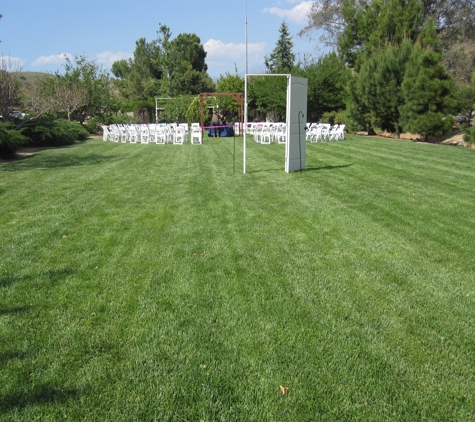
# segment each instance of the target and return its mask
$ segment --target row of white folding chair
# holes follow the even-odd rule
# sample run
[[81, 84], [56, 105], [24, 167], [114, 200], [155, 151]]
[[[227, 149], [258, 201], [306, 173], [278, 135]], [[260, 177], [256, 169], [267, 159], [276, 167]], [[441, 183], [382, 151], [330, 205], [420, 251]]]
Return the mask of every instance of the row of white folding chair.
[[254, 122], [249, 124], [248, 125], [247, 132], [253, 136], [254, 141], [264, 144], [268, 144], [272, 142], [285, 143], [286, 139], [286, 123], [272, 123], [266, 122], [258, 123]]
[[326, 140], [330, 131], [331, 125], [332, 124], [315, 123], [311, 123], [313, 124], [310, 124], [307, 130], [306, 136], [306, 140], [312, 142], [316, 142]]
[[112, 125], [103, 127], [104, 132], [103, 137], [104, 140], [109, 140], [113, 142], [123, 142], [121, 143], [130, 142], [135, 143], [140, 139], [140, 135], [136, 125], [126, 125], [114, 124]]
[[[143, 143], [153, 142], [159, 144], [170, 142], [177, 144], [183, 144], [188, 138], [188, 124], [167, 124], [113, 125], [103, 127], [103, 139], [115, 142], [128, 142], [135, 143], [139, 141]], [[192, 137], [192, 143], [198, 144], [202, 144], [202, 132], [199, 123], [192, 123], [193, 136]]]
[[313, 123], [308, 126], [307, 131], [306, 137], [307, 141], [314, 142], [342, 140], [344, 139], [344, 133], [345, 125], [333, 125], [326, 123]]

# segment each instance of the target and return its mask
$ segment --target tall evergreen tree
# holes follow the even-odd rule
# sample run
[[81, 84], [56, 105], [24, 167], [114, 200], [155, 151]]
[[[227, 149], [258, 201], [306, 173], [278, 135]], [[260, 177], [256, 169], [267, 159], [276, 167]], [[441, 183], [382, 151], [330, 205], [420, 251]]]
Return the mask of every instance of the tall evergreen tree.
[[412, 50], [412, 42], [407, 40], [396, 46], [389, 44], [375, 52], [371, 56], [362, 66], [357, 76], [356, 82], [361, 100], [371, 113], [371, 123], [391, 132], [395, 131], [398, 138], [401, 130], [399, 108], [404, 102], [404, 97], [402, 89], [402, 83], [404, 79], [407, 61], [408, 61]]
[[450, 114], [455, 110], [455, 101], [452, 96], [454, 89], [454, 81], [441, 63], [442, 54], [439, 48], [434, 20], [429, 20], [425, 26], [414, 47], [407, 68], [402, 86], [405, 102], [400, 108], [402, 125], [405, 130], [423, 135], [426, 141], [432, 135], [438, 136], [446, 133], [452, 128], [453, 118]]
[[348, 0], [343, 2], [342, 13], [345, 22], [345, 26], [338, 39], [338, 50], [348, 63], [358, 71], [366, 59], [375, 51], [388, 44], [398, 45], [405, 39], [416, 40], [422, 27], [422, 3], [418, 0], [394, 0], [363, 2], [356, 0]]
[[179, 34], [175, 39], [171, 38], [172, 34], [169, 27], [160, 24], [160, 28], [157, 32], [158, 38], [148, 43], [144, 38], [137, 40], [133, 58], [127, 61], [123, 60], [113, 63], [111, 70], [118, 79], [115, 83], [123, 97], [127, 100], [133, 100], [144, 101], [155, 96], [172, 97], [188, 94], [196, 94], [200, 92], [214, 90], [214, 83], [207, 73], [207, 66], [205, 62], [206, 53], [199, 37], [194, 34]]
[[337, 111], [345, 108], [345, 102], [347, 94], [346, 87], [350, 75], [350, 71], [346, 66], [343, 60], [334, 52], [332, 52], [319, 58], [315, 61], [303, 64], [301, 71], [296, 72], [301, 76], [308, 78], [308, 110], [309, 118], [313, 121], [318, 121], [325, 112]]
[[294, 67], [295, 61], [295, 56], [292, 50], [294, 45], [292, 41], [287, 24], [283, 21], [279, 30], [280, 35], [275, 47], [269, 56], [265, 56], [264, 61], [266, 69], [269, 73], [286, 73], [291, 72]]

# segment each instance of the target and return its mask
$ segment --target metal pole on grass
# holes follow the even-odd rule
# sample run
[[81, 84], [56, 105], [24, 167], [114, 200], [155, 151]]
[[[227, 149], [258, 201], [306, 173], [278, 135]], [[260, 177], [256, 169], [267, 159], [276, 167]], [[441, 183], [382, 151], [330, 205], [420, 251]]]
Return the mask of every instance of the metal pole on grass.
[[248, 114], [247, 93], [247, 85], [248, 63], [248, 33], [247, 29], [248, 25], [247, 16], [247, 0], [246, 0], [245, 5], [246, 5], [245, 16], [245, 75], [245, 85], [244, 89], [245, 93], [244, 104], [244, 116], [243, 139], [243, 173], [246, 173], [246, 139]]

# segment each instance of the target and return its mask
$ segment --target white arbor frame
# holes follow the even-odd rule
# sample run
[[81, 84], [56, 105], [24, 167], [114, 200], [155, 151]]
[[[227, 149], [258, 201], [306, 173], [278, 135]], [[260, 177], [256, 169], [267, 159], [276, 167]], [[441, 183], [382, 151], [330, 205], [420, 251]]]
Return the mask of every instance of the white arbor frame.
[[243, 173], [246, 173], [246, 139], [248, 120], [248, 76], [283, 76], [287, 77], [286, 123], [286, 135], [285, 170], [287, 173], [304, 169], [306, 165], [306, 135], [305, 130], [306, 126], [307, 104], [307, 92], [308, 82], [307, 78], [296, 77], [289, 74], [245, 74], [245, 81], [244, 106], [244, 125], [243, 148]]

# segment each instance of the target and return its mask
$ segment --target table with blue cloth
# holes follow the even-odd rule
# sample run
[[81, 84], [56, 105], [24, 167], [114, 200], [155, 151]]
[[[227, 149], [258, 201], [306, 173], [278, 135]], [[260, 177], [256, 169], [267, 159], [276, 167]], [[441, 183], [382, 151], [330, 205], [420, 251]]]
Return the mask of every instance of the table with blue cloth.
[[208, 137], [213, 137], [215, 132], [216, 131], [219, 137], [230, 137], [234, 136], [234, 132], [233, 125], [229, 124], [230, 125], [220, 125], [216, 128], [210, 127], [208, 133]]

